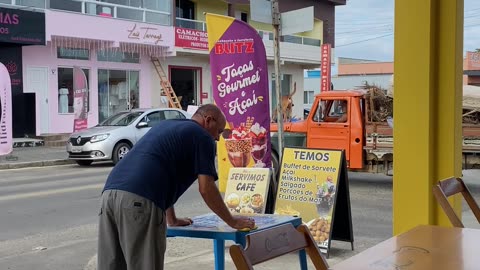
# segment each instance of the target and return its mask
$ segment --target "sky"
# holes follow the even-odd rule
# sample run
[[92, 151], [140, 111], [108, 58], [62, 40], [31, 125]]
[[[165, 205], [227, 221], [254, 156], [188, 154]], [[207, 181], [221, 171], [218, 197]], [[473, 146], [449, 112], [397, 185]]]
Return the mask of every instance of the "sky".
[[[375, 60], [382, 61], [393, 61], [394, 46], [394, 0], [347, 0], [347, 5], [336, 7], [335, 29], [336, 33], [335, 50], [335, 57], [344, 57]], [[475, 51], [475, 49], [480, 48], [480, 0], [464, 0], [464, 56], [466, 51]]]

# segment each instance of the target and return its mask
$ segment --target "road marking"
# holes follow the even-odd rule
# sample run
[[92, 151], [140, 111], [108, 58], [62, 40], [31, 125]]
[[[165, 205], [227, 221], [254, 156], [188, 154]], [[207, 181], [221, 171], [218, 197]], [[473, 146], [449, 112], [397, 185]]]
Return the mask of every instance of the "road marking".
[[96, 270], [97, 268], [97, 255], [94, 255], [88, 262], [86, 266], [85, 265], [84, 270]]
[[0, 202], [3, 201], [19, 199], [23, 199], [42, 196], [57, 194], [62, 193], [73, 192], [85, 190], [90, 189], [98, 189], [103, 188], [104, 184], [90, 184], [92, 185], [88, 185], [76, 187], [71, 187], [58, 189], [43, 191], [36, 192], [32, 192], [20, 194], [1, 196], [0, 197]]
[[[4, 177], [3, 172], [4, 171], [0, 170], [0, 176], [2, 176], [0, 179], [0, 183], [14, 182], [25, 181], [30, 181], [32, 180], [31, 175], [9, 174], [5, 171], [5, 175]], [[51, 173], [43, 174], [43, 172], [39, 172], [39, 173], [48, 178], [49, 177], [56, 177], [73, 176], [77, 175], [81, 176], [84, 171], [72, 170], [65, 170], [60, 171], [56, 170], [57, 171], [52, 171]], [[93, 169], [87, 172], [93, 174], [91, 175], [107, 172], [108, 172], [113, 168], [91, 168]]]

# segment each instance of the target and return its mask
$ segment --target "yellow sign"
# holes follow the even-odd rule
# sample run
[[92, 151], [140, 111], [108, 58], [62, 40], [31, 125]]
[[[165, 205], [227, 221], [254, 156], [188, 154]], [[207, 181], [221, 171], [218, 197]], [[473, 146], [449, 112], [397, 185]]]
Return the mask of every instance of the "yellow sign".
[[229, 172], [225, 196], [225, 203], [229, 209], [234, 214], [245, 214], [264, 213], [265, 209], [270, 177], [270, 169], [266, 168], [231, 168]]
[[316, 242], [325, 247], [327, 246], [331, 226], [332, 214], [337, 188], [338, 178], [340, 174], [342, 153], [341, 151], [292, 148], [285, 148], [282, 161], [275, 208], [275, 214], [293, 215], [300, 216], [309, 228]]

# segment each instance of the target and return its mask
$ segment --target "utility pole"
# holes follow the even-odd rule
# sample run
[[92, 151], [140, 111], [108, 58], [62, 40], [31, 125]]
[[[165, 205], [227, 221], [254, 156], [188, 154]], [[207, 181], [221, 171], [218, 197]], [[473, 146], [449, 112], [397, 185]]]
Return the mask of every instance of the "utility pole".
[[273, 33], [274, 55], [275, 79], [275, 87], [277, 99], [277, 117], [278, 137], [279, 163], [282, 159], [284, 140], [284, 127], [282, 109], [282, 95], [280, 77], [280, 41], [280, 29], [281, 21], [278, 0], [272, 0], [272, 22], [274, 30]]

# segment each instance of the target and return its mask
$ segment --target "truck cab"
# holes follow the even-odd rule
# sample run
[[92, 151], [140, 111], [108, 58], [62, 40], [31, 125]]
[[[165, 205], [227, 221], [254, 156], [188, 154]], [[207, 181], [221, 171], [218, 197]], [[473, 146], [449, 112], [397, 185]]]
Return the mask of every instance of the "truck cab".
[[[328, 91], [316, 95], [309, 114], [305, 120], [297, 122], [284, 122], [284, 147], [299, 147], [329, 149], [345, 150], [347, 165], [349, 169], [362, 169], [364, 165], [365, 131], [365, 122], [363, 110], [365, 108], [363, 91]], [[276, 123], [272, 123], [271, 127], [272, 135], [272, 150], [273, 155], [278, 155], [278, 127]], [[274, 163], [278, 160], [278, 157], [273, 157]]]

